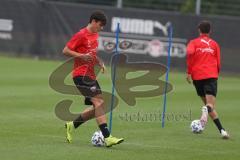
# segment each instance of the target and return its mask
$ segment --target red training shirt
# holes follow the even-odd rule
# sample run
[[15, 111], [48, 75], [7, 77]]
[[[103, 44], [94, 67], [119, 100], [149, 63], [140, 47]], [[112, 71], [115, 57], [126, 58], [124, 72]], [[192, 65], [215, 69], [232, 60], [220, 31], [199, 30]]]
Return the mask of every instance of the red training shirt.
[[80, 76], [87, 76], [94, 80], [96, 79], [96, 76], [94, 72], [94, 67], [97, 62], [96, 53], [97, 53], [98, 43], [98, 37], [99, 37], [98, 33], [90, 33], [86, 27], [82, 29], [74, 35], [72, 37], [67, 43], [67, 47], [71, 50], [77, 52], [81, 54], [87, 54], [87, 53], [91, 54], [93, 58], [91, 61], [92, 62], [87, 62], [79, 58], [74, 58], [74, 66], [72, 74], [73, 77]]
[[220, 69], [220, 48], [217, 42], [212, 39], [206, 34], [202, 34], [197, 38], [190, 41], [187, 46], [187, 73], [190, 74], [193, 80], [199, 80], [211, 78], [218, 78], [219, 73]]

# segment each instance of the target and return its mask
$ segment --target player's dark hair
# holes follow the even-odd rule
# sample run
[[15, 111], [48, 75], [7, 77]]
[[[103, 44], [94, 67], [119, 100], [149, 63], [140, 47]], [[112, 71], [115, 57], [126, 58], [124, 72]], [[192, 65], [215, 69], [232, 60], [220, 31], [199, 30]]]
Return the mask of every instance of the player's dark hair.
[[199, 28], [201, 33], [209, 34], [207, 33], [209, 33], [211, 29], [211, 25], [209, 21], [201, 21], [198, 26], [198, 28]]
[[97, 21], [96, 22], [100, 21], [102, 24], [103, 25], [105, 26], [107, 22], [107, 18], [103, 11], [94, 11], [91, 15], [89, 21], [90, 24], [92, 21], [93, 20]]

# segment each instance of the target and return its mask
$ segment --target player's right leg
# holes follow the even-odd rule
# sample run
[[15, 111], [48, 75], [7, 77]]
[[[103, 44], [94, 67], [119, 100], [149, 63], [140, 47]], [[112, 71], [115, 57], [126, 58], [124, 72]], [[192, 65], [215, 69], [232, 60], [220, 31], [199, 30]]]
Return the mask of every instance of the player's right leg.
[[104, 137], [105, 141], [105, 143], [106, 147], [110, 147], [114, 145], [122, 143], [125, 140], [122, 138], [117, 138], [112, 136], [109, 131], [107, 125], [106, 114], [105, 116], [104, 102], [101, 96], [102, 95], [98, 95], [92, 98], [92, 102], [95, 108], [95, 115], [97, 123]]
[[206, 100], [205, 96], [201, 96], [201, 100], [203, 101], [204, 105], [206, 105]]
[[202, 108], [202, 114], [200, 120], [202, 126], [204, 129], [206, 125], [208, 120], [208, 111], [206, 105], [206, 100], [205, 96], [200, 96], [202, 101], [203, 101], [204, 105]]
[[206, 125], [208, 120], [208, 111], [206, 106], [203, 106], [202, 109], [202, 114], [200, 120], [202, 126], [204, 129]]
[[194, 80], [193, 83], [195, 87], [197, 94], [201, 99], [203, 101], [204, 105], [202, 108], [202, 114], [200, 118], [200, 121], [203, 128], [206, 126], [208, 118], [208, 113], [206, 105], [206, 99], [204, 89], [204, 80]]

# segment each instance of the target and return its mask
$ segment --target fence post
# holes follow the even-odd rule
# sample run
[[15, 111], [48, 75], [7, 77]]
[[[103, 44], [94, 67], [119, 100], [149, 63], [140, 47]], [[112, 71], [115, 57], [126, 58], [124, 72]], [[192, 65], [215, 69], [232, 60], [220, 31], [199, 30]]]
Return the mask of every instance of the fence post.
[[195, 11], [196, 15], [200, 15], [201, 13], [201, 0], [196, 0], [196, 6]]
[[122, 8], [122, 0], [117, 0], [117, 8]]
[[196, 7], [195, 12], [197, 16], [198, 14], [198, 17], [201, 13], [201, 0], [196, 0]]

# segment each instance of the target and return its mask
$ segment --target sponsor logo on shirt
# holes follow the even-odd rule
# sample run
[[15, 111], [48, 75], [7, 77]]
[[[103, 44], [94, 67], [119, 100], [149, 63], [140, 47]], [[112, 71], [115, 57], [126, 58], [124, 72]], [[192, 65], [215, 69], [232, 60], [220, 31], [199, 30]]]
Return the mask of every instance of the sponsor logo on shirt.
[[214, 49], [213, 49], [209, 47], [207, 48], [197, 48], [196, 51], [199, 52], [204, 53], [208, 53], [213, 54], [214, 53]]

